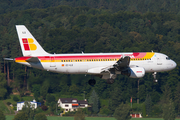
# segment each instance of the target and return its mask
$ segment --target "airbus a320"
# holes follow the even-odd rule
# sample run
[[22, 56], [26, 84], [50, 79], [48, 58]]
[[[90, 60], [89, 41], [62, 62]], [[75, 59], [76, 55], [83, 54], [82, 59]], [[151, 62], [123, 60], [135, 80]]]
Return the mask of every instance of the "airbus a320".
[[[141, 78], [146, 74], [144, 73], [152, 72], [154, 77], [154, 81], [157, 82], [156, 75], [157, 72], [169, 71], [176, 67], [176, 63], [172, 60], [166, 55], [161, 53], [151, 52], [140, 52], [118, 53], [92, 53], [70, 54], [51, 54], [46, 52], [28, 30], [24, 25], [16, 25], [16, 28], [21, 48], [23, 56], [12, 59], [17, 63], [40, 69], [59, 73], [70, 74], [89, 74], [93, 76], [97, 76], [103, 79], [106, 79], [108, 84], [114, 83], [114, 79], [116, 78], [117, 74], [125, 75], [132, 78]], [[88, 83], [91, 85], [95, 85], [96, 82], [94, 78], [91, 78]], [[8, 58], [4, 58], [7, 60], [12, 60]]]

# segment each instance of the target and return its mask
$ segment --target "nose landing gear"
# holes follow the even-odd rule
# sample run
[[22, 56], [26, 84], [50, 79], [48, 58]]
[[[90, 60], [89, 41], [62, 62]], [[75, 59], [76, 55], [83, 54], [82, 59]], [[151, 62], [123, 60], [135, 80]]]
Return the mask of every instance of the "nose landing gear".
[[156, 76], [157, 72], [155, 72], [152, 74], [154, 78], [153, 82], [156, 83], [158, 83], [158, 79], [157, 81]]

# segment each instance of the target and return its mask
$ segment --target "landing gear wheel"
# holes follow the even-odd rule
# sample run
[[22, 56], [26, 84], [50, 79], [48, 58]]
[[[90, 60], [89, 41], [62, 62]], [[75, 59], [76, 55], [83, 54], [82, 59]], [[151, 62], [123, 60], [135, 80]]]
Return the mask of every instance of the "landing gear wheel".
[[157, 79], [152, 81], [155, 83], [158, 83], [158, 80]]
[[111, 79], [107, 79], [107, 83], [109, 84], [113, 84], [114, 83], [114, 79], [110, 78]]
[[96, 80], [95, 79], [91, 79], [88, 81], [89, 85], [94, 86], [96, 84]]

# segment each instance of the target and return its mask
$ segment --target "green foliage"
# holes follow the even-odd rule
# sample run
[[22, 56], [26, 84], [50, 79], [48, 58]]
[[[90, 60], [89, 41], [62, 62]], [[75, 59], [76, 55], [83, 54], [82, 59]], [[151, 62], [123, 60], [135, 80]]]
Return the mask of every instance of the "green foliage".
[[146, 107], [144, 103], [142, 107], [143, 107], [142, 115], [144, 119], [146, 116]]
[[13, 120], [28, 120], [28, 115], [24, 112], [19, 112], [15, 115]]
[[[151, 51], [160, 52], [168, 55], [179, 64], [180, 58], [180, 52], [179, 31], [180, 27], [179, 14], [179, 2], [157, 1], [147, 0], [143, 2], [139, 0], [128, 2], [130, 1], [103, 1], [105, 0], [91, 2], [78, 0], [77, 1], [69, 0], [65, 0], [62, 2], [45, 0], [43, 1], [30, 2], [28, 0], [24, 2], [16, 2], [2, 1], [0, 5], [0, 46], [1, 54], [0, 59], [3, 60], [3, 57], [13, 58], [22, 56], [16, 32], [13, 26], [16, 24], [25, 24], [45, 50], [51, 53], [79, 53], [82, 51], [86, 53], [101, 52], [144, 52]], [[7, 63], [1, 60], [1, 72], [8, 73], [6, 68], [9, 67], [9, 76], [12, 83], [8, 88], [6, 82], [5, 75], [0, 75], [3, 76], [0, 82], [0, 99], [6, 98], [7, 94], [11, 93], [11, 89], [16, 90], [23, 96], [27, 89], [33, 92], [36, 100], [40, 100], [43, 104], [43, 99], [46, 99], [47, 94], [56, 93], [57, 97], [62, 96], [69, 97], [74, 96], [82, 98], [84, 90], [86, 94], [85, 97], [89, 98], [91, 94], [92, 88], [87, 82], [90, 78], [90, 76], [78, 75], [72, 75], [58, 74], [39, 70], [32, 68], [27, 68], [25, 73], [25, 66], [11, 62]], [[139, 88], [139, 92], [137, 92], [137, 80], [118, 75], [113, 85], [106, 85], [106, 81], [96, 78], [97, 83], [94, 87], [98, 95], [99, 99], [108, 99], [110, 103], [105, 103], [101, 104], [103, 112], [104, 106], [108, 104], [108, 108], [113, 115], [116, 107], [123, 102], [128, 101], [131, 96], [133, 96], [133, 100], [136, 100], [139, 93], [140, 104], [144, 102], [147, 94], [151, 95], [152, 105], [166, 102], [159, 98], [175, 98], [176, 110], [179, 114], [178, 90], [176, 88], [180, 78], [179, 65], [176, 70], [168, 72], [158, 73], [159, 84], [153, 84], [152, 80], [152, 76], [149, 72], [142, 78], [140, 79]], [[165, 97], [163, 92], [168, 82], [169, 87], [167, 96]], [[157, 111], [161, 114], [161, 108], [152, 106], [152, 111]], [[137, 107], [135, 109], [141, 112], [143, 108]], [[26, 101], [26, 97], [22, 98]]]
[[121, 90], [119, 87], [118, 87], [114, 88], [115, 89], [111, 92], [111, 96], [109, 105], [109, 109], [114, 113], [115, 109], [123, 102], [123, 98]]
[[163, 111], [163, 115], [162, 116], [164, 120], [175, 120], [176, 116], [174, 104], [172, 101], [172, 99], [170, 100], [169, 101], [167, 104], [164, 104], [162, 109]]
[[35, 110], [34, 106], [29, 103], [30, 102], [25, 101], [24, 104], [23, 108], [22, 109], [23, 112], [27, 115], [30, 120], [33, 120], [35, 115]]
[[129, 105], [121, 103], [116, 109], [114, 113], [114, 117], [118, 120], [130, 120], [131, 119], [130, 112], [131, 109]]
[[6, 120], [6, 118], [3, 112], [3, 111], [0, 110], [0, 116], [1, 120]]
[[9, 106], [10, 104], [11, 106], [11, 102], [10, 102], [5, 103]]
[[40, 96], [40, 90], [41, 86], [37, 84], [35, 84], [31, 87], [33, 87], [32, 90], [32, 91], [34, 94], [35, 100], [38, 101], [38, 97]]
[[111, 112], [107, 106], [102, 107], [100, 108], [100, 112], [99, 113], [103, 115], [103, 114], [108, 115], [110, 115]]
[[5, 98], [7, 94], [7, 85], [5, 77], [5, 74], [1, 73], [0, 74], [0, 92], [1, 90], [0, 95], [0, 99], [5, 99]]
[[52, 103], [51, 101], [49, 108], [50, 106], [50, 111], [55, 113], [55, 111], [57, 107], [57, 104], [54, 100]]
[[45, 81], [42, 86], [40, 90], [40, 93], [43, 98], [44, 99], [45, 99], [48, 92], [49, 86], [49, 85], [48, 81]]
[[13, 100], [16, 102], [20, 101], [18, 100], [20, 99], [16, 96], [13, 96]]
[[151, 96], [147, 94], [145, 102], [146, 110], [146, 114], [149, 116], [151, 116], [152, 106]]
[[47, 119], [46, 115], [42, 113], [39, 113], [35, 115], [35, 120], [47, 120]]
[[49, 94], [47, 94], [46, 99], [46, 103], [48, 106], [51, 102], [55, 102], [55, 97], [53, 95]]
[[44, 105], [40, 107], [42, 108], [41, 109], [44, 111], [48, 110], [48, 107]]
[[96, 90], [93, 90], [89, 98], [89, 103], [92, 104], [92, 109], [94, 113], [98, 113], [99, 111], [100, 106], [99, 102], [99, 98], [96, 92], [94, 91]]
[[82, 109], [78, 108], [77, 111], [74, 116], [74, 120], [85, 120], [85, 114], [84, 114]]
[[175, 96], [174, 100], [175, 98], [174, 102], [176, 111], [179, 115], [180, 111], [180, 82], [178, 82], [176, 89]]

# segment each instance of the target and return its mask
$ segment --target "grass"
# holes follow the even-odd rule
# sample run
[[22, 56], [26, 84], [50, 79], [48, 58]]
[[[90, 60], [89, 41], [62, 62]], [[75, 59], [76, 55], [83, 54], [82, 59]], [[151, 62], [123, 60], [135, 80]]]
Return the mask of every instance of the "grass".
[[6, 105], [6, 101], [5, 103], [2, 99], [0, 102], [0, 108], [4, 113], [5, 114], [13, 114], [14, 112], [9, 106], [9, 110], [8, 107]]
[[[74, 120], [74, 117], [63, 117], [51, 116], [47, 116], [47, 119], [50, 120]], [[117, 120], [115, 118], [111, 117], [87, 117], [84, 119], [89, 120]], [[164, 120], [161, 118], [133, 118], [130, 120]], [[14, 116], [12, 115], [8, 115], [7, 117], [6, 115], [6, 120], [13, 120]], [[176, 119], [176, 120], [180, 120], [180, 119]]]

